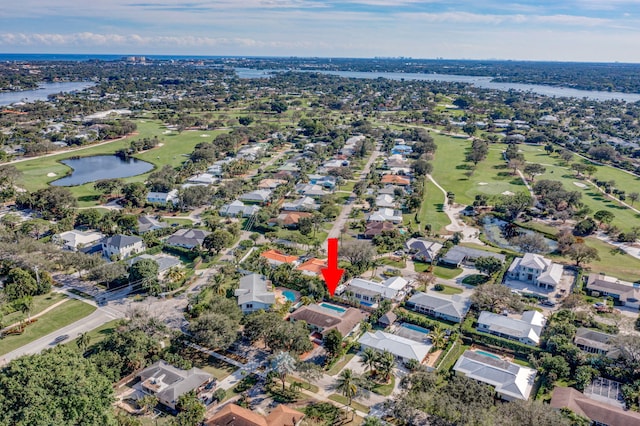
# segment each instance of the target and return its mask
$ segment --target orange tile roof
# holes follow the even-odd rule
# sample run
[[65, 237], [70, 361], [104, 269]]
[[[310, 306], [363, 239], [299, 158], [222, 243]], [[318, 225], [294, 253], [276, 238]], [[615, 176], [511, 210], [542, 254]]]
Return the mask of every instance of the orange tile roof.
[[312, 258], [297, 267], [298, 270], [311, 272], [320, 275], [322, 269], [327, 268], [327, 264], [326, 260], [321, 260], [316, 258]]
[[279, 251], [272, 249], [264, 252], [259, 256], [278, 262], [285, 263], [292, 263], [298, 260], [298, 256], [286, 255]]
[[295, 410], [284, 405], [280, 404], [275, 408], [267, 416], [267, 422], [269, 426], [295, 426], [305, 415], [299, 411]]
[[231, 403], [226, 405], [225, 407], [204, 423], [207, 426], [227, 426], [231, 425], [236, 426], [268, 426], [267, 420], [262, 416], [250, 410]]
[[410, 180], [401, 176], [397, 175], [387, 174], [382, 177], [381, 182], [384, 183], [388, 183], [400, 185], [408, 185], [410, 184]]

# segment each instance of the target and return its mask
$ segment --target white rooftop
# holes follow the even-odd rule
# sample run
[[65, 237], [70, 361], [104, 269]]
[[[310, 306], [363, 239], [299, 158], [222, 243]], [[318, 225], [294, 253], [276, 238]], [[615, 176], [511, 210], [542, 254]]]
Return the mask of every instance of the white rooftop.
[[359, 343], [366, 347], [370, 347], [379, 351], [387, 351], [395, 355], [404, 359], [416, 359], [419, 363], [423, 361], [431, 349], [432, 345], [419, 342], [392, 334], [379, 331], [374, 332], [376, 333], [367, 332], [359, 339]]

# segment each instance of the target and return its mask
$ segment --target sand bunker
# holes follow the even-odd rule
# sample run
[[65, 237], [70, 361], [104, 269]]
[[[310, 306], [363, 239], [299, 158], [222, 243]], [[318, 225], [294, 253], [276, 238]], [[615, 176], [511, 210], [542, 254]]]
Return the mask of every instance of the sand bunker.
[[57, 174], [52, 172], [49, 172], [47, 175], [47, 177], [53, 177], [57, 176]]
[[166, 130], [161, 133], [163, 134], [169, 134], [173, 132], [170, 130]]
[[483, 186], [488, 185], [488, 183], [484, 182], [479, 182], [478, 185]]
[[210, 135], [208, 134], [201, 134], [200, 137], [204, 137], [202, 138], [206, 137], [210, 137]]
[[574, 185], [580, 188], [587, 188], [587, 185], [583, 183], [579, 182], [573, 182]]
[[512, 195], [516, 195], [513, 192], [509, 191], [505, 191], [500, 194], [510, 196]]

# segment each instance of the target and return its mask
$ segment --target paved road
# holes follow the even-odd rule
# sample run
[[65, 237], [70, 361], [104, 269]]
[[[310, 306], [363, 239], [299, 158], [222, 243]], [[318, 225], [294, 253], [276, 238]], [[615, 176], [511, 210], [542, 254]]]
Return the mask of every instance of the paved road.
[[[343, 207], [339, 216], [335, 219], [332, 227], [328, 233], [327, 239], [332, 238], [339, 238], [343, 228], [346, 224], [350, 214], [353, 209], [353, 202], [344, 206]], [[365, 165], [358, 178], [359, 182], [365, 180], [369, 173], [374, 162], [382, 154], [377, 147], [371, 154], [369, 159]], [[327, 241], [323, 242], [323, 249], [327, 251]], [[356, 197], [356, 193], [351, 193], [351, 197]]]
[[[4, 355], [0, 361], [0, 365], [7, 362], [24, 355], [38, 353], [45, 349], [51, 348], [55, 346], [54, 339], [59, 336], [64, 334], [69, 335], [69, 339], [75, 339], [79, 334], [90, 331], [101, 326], [106, 323], [115, 319], [125, 316], [112, 309], [99, 308], [88, 316], [56, 331], [45, 336]], [[61, 343], [65, 343], [69, 340], [67, 340]]]

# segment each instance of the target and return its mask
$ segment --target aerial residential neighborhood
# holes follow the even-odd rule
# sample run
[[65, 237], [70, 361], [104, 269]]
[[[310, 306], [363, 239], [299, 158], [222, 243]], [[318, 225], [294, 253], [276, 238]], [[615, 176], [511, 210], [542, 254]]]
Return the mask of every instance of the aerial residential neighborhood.
[[[0, 408], [0, 424], [219, 425], [539, 425], [640, 425], [640, 263], [638, 193], [638, 103], [613, 103], [606, 110], [601, 101], [486, 88], [468, 84], [427, 80], [367, 79], [313, 72], [243, 75], [251, 70], [310, 65], [306, 60], [221, 58], [200, 61], [125, 57], [106, 62], [0, 62], [0, 70], [26, 82], [23, 72], [56, 73], [64, 84], [88, 84], [81, 89], [53, 93], [43, 101], [6, 103], [0, 113], [0, 198]], [[81, 394], [88, 402], [72, 410], [55, 400]], [[329, 268], [342, 271], [334, 292], [324, 275]], [[610, 142], [612, 135], [631, 145]], [[21, 404], [34, 394], [38, 402]], [[389, 70], [396, 62], [380, 60]], [[328, 70], [336, 64], [318, 60]]]

